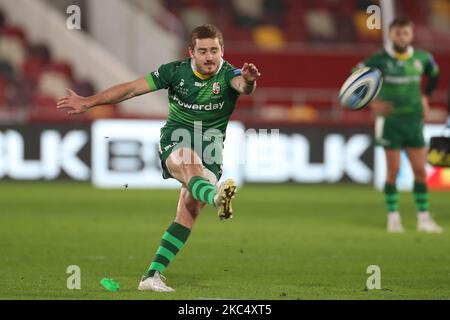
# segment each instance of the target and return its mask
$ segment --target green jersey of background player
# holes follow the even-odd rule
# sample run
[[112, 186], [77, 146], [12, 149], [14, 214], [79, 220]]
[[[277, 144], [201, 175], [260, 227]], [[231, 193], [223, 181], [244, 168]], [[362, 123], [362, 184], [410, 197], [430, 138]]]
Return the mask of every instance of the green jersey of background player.
[[70, 90], [68, 96], [61, 98], [58, 103], [58, 108], [67, 110], [69, 114], [79, 114], [99, 105], [114, 104], [147, 93], [162, 89], [168, 89], [169, 105], [169, 113], [167, 122], [161, 130], [160, 153], [164, 178], [174, 178], [182, 184], [175, 220], [164, 234], [155, 256], [147, 272], [141, 280], [137, 289], [164, 292], [174, 291], [165, 284], [161, 275], [186, 242], [197, 217], [206, 203], [216, 207], [220, 219], [229, 219], [232, 215], [231, 203], [236, 191], [236, 185], [233, 180], [229, 179], [216, 189], [216, 185], [222, 174], [222, 150], [227, 124], [240, 94], [250, 94], [256, 89], [256, 81], [260, 75], [255, 65], [250, 63], [245, 63], [242, 69], [236, 69], [223, 59], [224, 47], [222, 33], [213, 25], [202, 25], [192, 30], [189, 48], [190, 59], [168, 63], [146, 76], [131, 82], [118, 85], [91, 97], [82, 97]]
[[[432, 55], [425, 51], [413, 48], [411, 44], [413, 40], [413, 24], [408, 18], [396, 18], [390, 26], [389, 35], [392, 46], [368, 58], [362, 63], [366, 66], [379, 68], [383, 75], [383, 86], [377, 99], [370, 105], [377, 114], [375, 129], [376, 143], [384, 147], [387, 161], [387, 174], [385, 188], [385, 200], [388, 213], [388, 232], [403, 232], [398, 206], [398, 196], [396, 188], [396, 179], [400, 164], [400, 150], [405, 148], [415, 176], [414, 194], [418, 216], [417, 231], [432, 232], [441, 232], [441, 228], [433, 221], [428, 211], [428, 197], [425, 166], [426, 162], [426, 151], [423, 130], [424, 119], [429, 109], [428, 99], [437, 84], [439, 69]], [[427, 75], [428, 79], [424, 94], [421, 90], [421, 80], [423, 75]]]

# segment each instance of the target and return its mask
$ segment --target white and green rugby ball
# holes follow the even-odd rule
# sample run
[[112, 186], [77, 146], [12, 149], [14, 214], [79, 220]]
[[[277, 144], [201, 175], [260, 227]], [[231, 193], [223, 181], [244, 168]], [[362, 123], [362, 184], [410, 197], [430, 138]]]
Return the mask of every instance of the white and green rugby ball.
[[342, 106], [351, 110], [359, 110], [364, 108], [370, 104], [377, 96], [382, 86], [383, 80], [382, 74], [380, 70], [376, 68], [364, 67], [354, 72], [344, 83], [339, 93], [339, 99]]

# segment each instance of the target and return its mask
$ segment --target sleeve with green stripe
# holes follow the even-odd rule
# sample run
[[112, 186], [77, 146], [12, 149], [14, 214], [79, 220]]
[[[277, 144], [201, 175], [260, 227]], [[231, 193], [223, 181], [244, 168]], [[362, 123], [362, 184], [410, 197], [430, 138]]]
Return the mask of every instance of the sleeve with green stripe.
[[171, 87], [173, 82], [174, 75], [176, 71], [176, 65], [173, 63], [169, 63], [161, 66], [157, 71], [151, 72], [147, 74], [146, 79], [152, 91], [156, 91], [162, 89], [167, 89]]

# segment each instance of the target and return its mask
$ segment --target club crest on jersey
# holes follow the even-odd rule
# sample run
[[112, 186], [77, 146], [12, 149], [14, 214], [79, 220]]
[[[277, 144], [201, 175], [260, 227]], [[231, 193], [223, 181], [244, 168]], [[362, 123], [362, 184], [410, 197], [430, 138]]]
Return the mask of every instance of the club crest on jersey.
[[219, 82], [215, 82], [213, 85], [213, 93], [217, 95], [218, 94], [220, 93], [220, 86]]

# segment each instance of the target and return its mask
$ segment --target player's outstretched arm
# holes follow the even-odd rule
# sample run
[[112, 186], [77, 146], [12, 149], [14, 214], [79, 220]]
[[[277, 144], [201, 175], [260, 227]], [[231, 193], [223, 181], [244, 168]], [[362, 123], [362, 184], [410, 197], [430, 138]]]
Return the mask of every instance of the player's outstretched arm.
[[245, 63], [241, 70], [242, 72], [241, 76], [233, 78], [231, 82], [232, 87], [241, 94], [248, 95], [254, 92], [256, 85], [257, 80], [261, 75], [255, 65], [251, 63]]
[[70, 89], [67, 89], [68, 95], [60, 99], [57, 104], [57, 109], [66, 110], [70, 115], [83, 113], [94, 107], [104, 105], [116, 104], [128, 99], [147, 93], [151, 92], [151, 89], [144, 76], [136, 80], [114, 86], [93, 96], [85, 97], [80, 96]]

